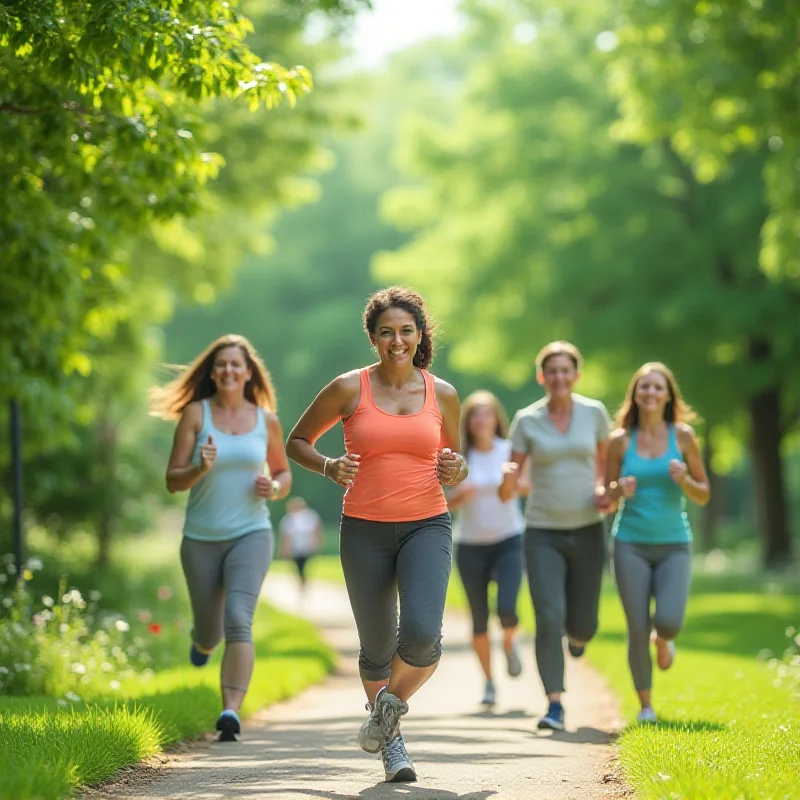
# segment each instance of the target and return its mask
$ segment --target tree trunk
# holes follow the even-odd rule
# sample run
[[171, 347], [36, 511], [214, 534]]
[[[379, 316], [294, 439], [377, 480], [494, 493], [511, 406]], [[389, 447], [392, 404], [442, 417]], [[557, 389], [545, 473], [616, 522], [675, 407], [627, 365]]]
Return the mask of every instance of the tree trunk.
[[756, 518], [763, 545], [763, 558], [765, 567], [772, 568], [783, 566], [791, 560], [791, 543], [783, 468], [780, 451], [782, 435], [782, 424], [780, 394], [780, 386], [764, 389], [750, 398], [749, 407], [751, 426], [751, 449], [753, 465], [756, 501]]
[[724, 515], [724, 487], [722, 479], [713, 469], [713, 432], [714, 428], [711, 423], [707, 423], [706, 428], [704, 460], [708, 476], [711, 493], [711, 500], [702, 511], [701, 536], [703, 551], [707, 553], [717, 548], [718, 536], [720, 523]]

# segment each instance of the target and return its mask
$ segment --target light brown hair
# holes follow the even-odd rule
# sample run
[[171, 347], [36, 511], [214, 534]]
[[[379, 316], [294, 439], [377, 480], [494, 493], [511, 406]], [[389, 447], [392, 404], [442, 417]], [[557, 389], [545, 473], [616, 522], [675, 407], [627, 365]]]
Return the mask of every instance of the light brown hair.
[[508, 435], [509, 423], [508, 416], [504, 408], [496, 396], [489, 391], [482, 390], [471, 393], [463, 402], [461, 408], [462, 445], [465, 452], [475, 445], [469, 429], [471, 416], [477, 406], [490, 406], [495, 415], [496, 421], [495, 436], [506, 439]]
[[578, 372], [582, 367], [583, 359], [577, 347], [569, 342], [565, 341], [554, 341], [544, 346], [539, 352], [536, 357], [536, 366], [537, 372], [543, 372], [547, 362], [551, 358], [555, 356], [561, 355], [569, 357], [572, 361]]
[[252, 344], [243, 335], [229, 334], [218, 338], [188, 366], [170, 366], [170, 369], [180, 371], [180, 375], [164, 386], [158, 386], [150, 388], [150, 414], [168, 420], [178, 419], [189, 403], [211, 397], [218, 391], [211, 377], [216, 356], [221, 350], [231, 347], [238, 347], [244, 355], [247, 366], [252, 372], [251, 379], [245, 384], [244, 395], [247, 400], [264, 409], [275, 412], [277, 408], [275, 392], [271, 377]]
[[634, 398], [639, 379], [652, 372], [659, 372], [665, 379], [668, 387], [669, 399], [664, 410], [664, 420], [670, 423], [680, 422], [690, 424], [698, 419], [697, 415], [684, 400], [674, 375], [672, 371], [664, 364], [660, 362], [648, 362], [638, 369], [630, 381], [625, 398], [617, 414], [617, 424], [620, 428], [631, 429], [637, 427], [639, 420], [639, 410]]

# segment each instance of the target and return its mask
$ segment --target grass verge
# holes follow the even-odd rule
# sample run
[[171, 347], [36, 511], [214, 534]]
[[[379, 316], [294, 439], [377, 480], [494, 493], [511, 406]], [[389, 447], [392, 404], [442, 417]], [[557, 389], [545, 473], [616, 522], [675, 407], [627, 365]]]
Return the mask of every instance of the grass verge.
[[[104, 602], [121, 611], [127, 601], [126, 615], [145, 632], [154, 619], [160, 620], [159, 634], [150, 636], [149, 647], [153, 657], [154, 674], [127, 681], [116, 695], [99, 696], [63, 707], [56, 698], [32, 697], [0, 697], [0, 799], [13, 800], [59, 800], [73, 795], [77, 787], [109, 781], [121, 767], [132, 765], [172, 743], [210, 731], [220, 709], [218, 684], [220, 652], [202, 670], [189, 666], [186, 598], [175, 562], [160, 557], [174, 549], [171, 542], [164, 548], [155, 545], [145, 549], [147, 556], [137, 560], [132, 554], [119, 560], [125, 565], [124, 573], [101, 576], [81, 572], [78, 564], [55, 564], [52, 558], [37, 587], [46, 592], [57, 573], [69, 573], [71, 583], [83, 588], [104, 586]], [[257, 658], [253, 679], [243, 711], [246, 715], [279, 700], [291, 697], [324, 677], [333, 668], [334, 654], [309, 623], [260, 604], [253, 627]], [[145, 611], [144, 622], [135, 622]]]

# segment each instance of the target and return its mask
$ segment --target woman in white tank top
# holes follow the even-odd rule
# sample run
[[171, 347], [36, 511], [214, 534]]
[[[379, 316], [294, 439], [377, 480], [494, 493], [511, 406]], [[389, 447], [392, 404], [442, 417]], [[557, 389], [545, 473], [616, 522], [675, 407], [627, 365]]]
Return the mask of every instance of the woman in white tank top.
[[499, 498], [498, 491], [506, 473], [520, 474], [515, 464], [510, 464], [511, 444], [507, 438], [508, 418], [502, 406], [491, 392], [482, 391], [471, 394], [462, 405], [462, 436], [469, 468], [469, 477], [447, 495], [449, 508], [458, 511], [455, 528], [457, 542], [456, 561], [471, 611], [473, 630], [473, 647], [483, 670], [486, 681], [481, 703], [489, 707], [496, 702], [496, 690], [492, 675], [488, 630], [489, 612], [488, 589], [491, 581], [497, 584], [497, 613], [504, 635], [504, 649], [509, 676], [518, 677], [522, 667], [515, 640], [518, 622], [516, 607], [523, 570], [522, 536], [525, 526], [518, 494], [527, 492], [527, 486], [517, 480], [515, 496], [505, 502]]

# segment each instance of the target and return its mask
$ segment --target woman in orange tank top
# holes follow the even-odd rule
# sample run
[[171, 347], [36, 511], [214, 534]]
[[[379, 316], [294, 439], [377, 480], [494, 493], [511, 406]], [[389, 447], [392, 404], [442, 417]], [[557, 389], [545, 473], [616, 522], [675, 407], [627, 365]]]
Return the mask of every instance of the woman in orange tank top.
[[[319, 473], [345, 487], [340, 536], [341, 562], [360, 641], [359, 670], [371, 713], [360, 729], [359, 744], [368, 753], [382, 752], [386, 781], [414, 781], [417, 777], [399, 731], [401, 716], [408, 711], [407, 701], [433, 674], [440, 658], [442, 617], [451, 564], [452, 542], [450, 518], [442, 486], [455, 486], [467, 476], [466, 462], [460, 453], [460, 407], [456, 389], [426, 371], [433, 358], [433, 329], [420, 296], [407, 288], [395, 287], [376, 292], [368, 301], [363, 316], [364, 328], [380, 360], [377, 364], [340, 375], [323, 389], [293, 429], [287, 443], [287, 455], [301, 466]], [[314, 442], [342, 419], [346, 454], [334, 459], [316, 451]]]

